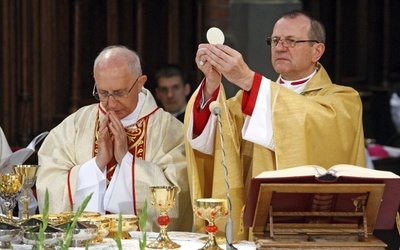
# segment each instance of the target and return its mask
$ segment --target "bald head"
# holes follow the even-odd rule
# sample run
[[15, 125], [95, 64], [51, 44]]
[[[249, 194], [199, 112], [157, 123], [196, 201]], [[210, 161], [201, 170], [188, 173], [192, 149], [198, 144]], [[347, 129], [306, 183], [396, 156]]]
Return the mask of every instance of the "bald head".
[[127, 66], [130, 74], [138, 75], [142, 75], [142, 71], [139, 57], [137, 53], [123, 46], [109, 46], [102, 50], [95, 60], [93, 69], [94, 73], [98, 67], [101, 68], [108, 67], [112, 65], [121, 65], [119, 66], [125, 65]]

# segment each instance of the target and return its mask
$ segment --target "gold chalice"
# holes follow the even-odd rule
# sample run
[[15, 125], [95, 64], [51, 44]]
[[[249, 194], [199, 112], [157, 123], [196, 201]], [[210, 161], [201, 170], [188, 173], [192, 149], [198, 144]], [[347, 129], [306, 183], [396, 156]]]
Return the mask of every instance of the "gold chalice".
[[23, 179], [22, 175], [9, 173], [4, 173], [0, 174], [0, 196], [4, 201], [5, 212], [7, 221], [8, 222], [15, 225], [15, 221], [13, 219], [13, 211], [15, 207], [17, 200], [17, 198], [20, 193], [21, 188]]
[[196, 205], [194, 208], [194, 213], [199, 217], [203, 219], [208, 221], [208, 225], [205, 228], [208, 234], [208, 239], [204, 246], [200, 250], [216, 250], [223, 249], [219, 247], [215, 237], [216, 232], [218, 231], [218, 227], [215, 225], [215, 221], [228, 215], [227, 199], [222, 199], [205, 198], [196, 200]]
[[159, 215], [157, 220], [160, 227], [160, 231], [158, 236], [153, 242], [149, 243], [146, 247], [150, 249], [173, 249], [180, 248], [180, 245], [172, 241], [169, 237], [167, 233], [167, 228], [170, 222], [170, 218], [167, 213], [175, 204], [176, 197], [178, 192], [178, 188], [174, 186], [155, 186], [151, 187], [150, 186], [151, 204], [157, 207], [161, 214]]
[[32, 200], [29, 195], [28, 193], [30, 188], [32, 188], [35, 183], [36, 179], [37, 172], [39, 167], [39, 165], [13, 165], [14, 174], [15, 173], [23, 176], [23, 182], [22, 187], [23, 191], [23, 195], [20, 199], [23, 205], [22, 216], [22, 220], [28, 220], [29, 218], [29, 203], [33, 201]]

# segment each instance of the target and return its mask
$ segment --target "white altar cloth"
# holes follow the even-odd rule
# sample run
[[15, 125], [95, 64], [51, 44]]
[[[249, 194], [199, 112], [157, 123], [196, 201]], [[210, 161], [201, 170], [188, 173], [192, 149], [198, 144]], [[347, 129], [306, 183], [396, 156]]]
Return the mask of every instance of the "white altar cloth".
[[[194, 250], [202, 248], [204, 246], [205, 242], [204, 238], [208, 236], [205, 234], [194, 233], [186, 232], [167, 232], [170, 239], [182, 246], [179, 250]], [[117, 246], [114, 240], [109, 238], [105, 238], [102, 243], [95, 243], [89, 244], [89, 250], [118, 250]], [[132, 250], [139, 250], [139, 240], [138, 240], [141, 236], [140, 232], [135, 231], [130, 233], [132, 237], [131, 239], [122, 240], [122, 245], [123, 249]], [[255, 242], [241, 241], [234, 244], [237, 249], [244, 250], [256, 250]], [[29, 250], [33, 247], [30, 245], [13, 244], [13, 250]], [[147, 232], [147, 243], [151, 242], [157, 237], [158, 233], [151, 232]], [[86, 247], [71, 247], [70, 250], [84, 250]], [[218, 244], [222, 249], [226, 249], [225, 243]]]

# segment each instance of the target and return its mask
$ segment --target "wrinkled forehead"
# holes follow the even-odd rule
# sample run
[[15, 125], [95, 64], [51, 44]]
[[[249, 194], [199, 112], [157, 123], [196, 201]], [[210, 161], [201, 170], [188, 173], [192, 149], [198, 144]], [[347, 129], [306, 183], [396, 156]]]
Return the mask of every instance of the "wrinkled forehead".
[[110, 71], [115, 70], [115, 71], [119, 70], [119, 71], [123, 70], [127, 70], [129, 69], [128, 64], [126, 61], [121, 58], [115, 57], [116, 56], [112, 56], [110, 57], [104, 57], [98, 61], [96, 65], [95, 66], [94, 71], [96, 74], [96, 71]]
[[310, 29], [310, 21], [307, 17], [303, 16], [299, 16], [294, 18], [289, 18], [287, 17], [279, 19], [274, 26], [272, 35], [270, 36], [277, 37], [287, 37], [304, 38], [308, 38], [308, 34]]
[[97, 88], [103, 90], [114, 91], [128, 88], [130, 83], [133, 78], [132, 74], [130, 74], [128, 68], [123, 65], [115, 65], [104, 67], [100, 66], [95, 70], [94, 77]]
[[101, 60], [103, 61], [99, 61], [94, 70], [94, 77], [96, 80], [103, 79], [124, 78], [128, 77], [131, 75], [128, 64], [126, 62], [119, 60]]

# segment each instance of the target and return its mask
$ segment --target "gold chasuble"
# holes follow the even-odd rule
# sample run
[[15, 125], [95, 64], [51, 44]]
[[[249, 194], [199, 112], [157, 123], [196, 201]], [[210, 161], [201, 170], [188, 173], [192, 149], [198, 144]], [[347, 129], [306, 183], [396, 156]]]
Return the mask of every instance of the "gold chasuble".
[[[333, 84], [323, 66], [318, 63], [318, 71], [309, 81], [303, 93], [299, 94], [276, 83], [271, 81], [271, 100], [272, 122], [275, 146], [275, 151], [242, 139], [241, 132], [246, 115], [242, 113], [242, 101], [243, 93], [241, 89], [234, 97], [227, 100], [222, 83], [220, 87], [219, 100], [221, 108], [221, 119], [229, 181], [232, 204], [232, 217], [234, 224], [234, 238], [238, 240], [248, 238], [247, 232], [242, 228], [242, 210], [245, 203], [249, 181], [253, 177], [264, 171], [270, 171], [304, 165], [319, 165], [327, 169], [336, 164], [352, 164], [365, 167], [365, 156], [364, 139], [362, 123], [362, 104], [358, 93], [352, 88]], [[191, 198], [193, 203], [199, 198], [226, 198], [226, 191], [219, 135], [219, 131], [215, 132], [213, 156], [198, 152], [191, 147], [190, 142], [186, 140], [186, 150]], [[188, 104], [185, 117], [185, 136], [187, 136], [188, 128], [199, 87], [191, 98]], [[195, 219], [195, 231], [204, 232], [204, 221]], [[225, 219], [218, 224], [220, 233], [224, 233]], [[269, 81], [265, 77], [261, 81]]]

